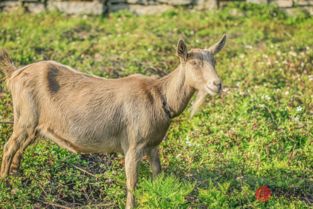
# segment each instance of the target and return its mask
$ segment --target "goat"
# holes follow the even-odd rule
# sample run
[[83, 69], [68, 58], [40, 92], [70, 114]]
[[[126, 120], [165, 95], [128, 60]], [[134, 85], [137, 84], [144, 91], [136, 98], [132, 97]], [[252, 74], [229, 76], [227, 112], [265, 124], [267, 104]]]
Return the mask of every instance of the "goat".
[[18, 169], [24, 151], [39, 135], [50, 139], [60, 146], [74, 153], [100, 153], [121, 152], [125, 154], [125, 169], [127, 180], [127, 195], [126, 208], [133, 208], [135, 203], [134, 196], [134, 191], [137, 181], [137, 171], [138, 163], [145, 154], [151, 165], [153, 176], [157, 175], [161, 170], [158, 146], [163, 139], [169, 127], [171, 119], [179, 115], [183, 112], [194, 93], [197, 91], [197, 97], [192, 109], [192, 115], [204, 100], [205, 96], [209, 94], [213, 96], [221, 92], [222, 88], [222, 83], [216, 72], [214, 56], [224, 47], [226, 40], [226, 34], [221, 40], [207, 49], [193, 49], [188, 51], [185, 42], [180, 40], [177, 46], [177, 55], [180, 60], [179, 66], [166, 76], [159, 78], [153, 78], [137, 74], [117, 79], [107, 79], [87, 75], [66, 66], [53, 61], [42, 61], [17, 69], [13, 64], [8, 54], [4, 50], [0, 54], [0, 70], [5, 73], [7, 86], [12, 95], [14, 115], [13, 133], [4, 146], [0, 177], [3, 178]]

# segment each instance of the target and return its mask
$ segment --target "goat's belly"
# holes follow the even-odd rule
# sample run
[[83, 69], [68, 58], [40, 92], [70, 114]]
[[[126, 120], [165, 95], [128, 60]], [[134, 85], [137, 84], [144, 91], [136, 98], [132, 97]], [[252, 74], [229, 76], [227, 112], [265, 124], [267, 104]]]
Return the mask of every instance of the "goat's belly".
[[86, 154], [91, 153], [103, 153], [122, 152], [122, 150], [119, 139], [115, 137], [109, 137], [105, 139], [99, 139], [93, 138], [95, 139], [78, 138], [74, 136], [65, 136], [50, 128], [45, 128], [47, 129], [41, 129], [41, 134], [46, 137], [50, 139], [60, 146], [61, 147], [66, 149], [74, 153], [82, 153]]
[[107, 138], [105, 139], [92, 141], [78, 140], [74, 143], [80, 148], [78, 151], [78, 152], [83, 153], [107, 153], [118, 152], [122, 152], [122, 148], [120, 144], [120, 140], [116, 138]]

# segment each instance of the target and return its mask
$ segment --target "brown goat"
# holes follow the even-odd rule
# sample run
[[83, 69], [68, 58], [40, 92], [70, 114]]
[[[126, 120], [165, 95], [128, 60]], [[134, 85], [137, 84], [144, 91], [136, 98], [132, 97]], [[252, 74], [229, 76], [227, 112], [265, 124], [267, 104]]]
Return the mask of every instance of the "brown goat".
[[126, 208], [134, 208], [134, 191], [137, 180], [137, 166], [143, 155], [147, 155], [154, 176], [160, 172], [161, 168], [158, 150], [158, 146], [163, 139], [169, 127], [171, 120], [183, 112], [195, 91], [199, 91], [193, 107], [192, 114], [197, 110], [207, 94], [214, 95], [221, 92], [222, 87], [221, 82], [215, 70], [214, 55], [224, 47], [226, 40], [225, 34], [222, 39], [214, 45], [207, 49], [193, 49], [188, 52], [186, 45], [181, 39], [178, 43], [177, 54], [180, 59], [180, 64], [175, 70], [166, 76], [158, 79], [139, 75], [133, 75], [118, 79], [106, 79], [87, 75], [53, 61], [44, 61], [32, 64], [19, 69], [15, 68], [6, 52], [0, 52], [0, 68], [6, 75], [7, 86], [12, 94], [14, 113], [14, 122], [13, 133], [4, 147], [0, 175], [3, 179], [12, 171], [18, 169], [23, 152], [35, 139], [39, 135], [49, 138], [62, 147], [76, 153], [98, 153], [121, 152], [125, 153], [125, 168], [127, 180], [127, 197]]

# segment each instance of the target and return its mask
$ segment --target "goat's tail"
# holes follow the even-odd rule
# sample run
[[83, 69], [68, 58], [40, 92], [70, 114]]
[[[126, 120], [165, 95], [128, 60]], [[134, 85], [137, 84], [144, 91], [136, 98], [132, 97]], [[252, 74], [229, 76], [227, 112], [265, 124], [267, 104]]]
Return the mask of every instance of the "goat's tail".
[[0, 71], [2, 71], [5, 75], [7, 79], [11, 77], [12, 73], [16, 70], [16, 68], [10, 58], [8, 53], [4, 50], [0, 50]]

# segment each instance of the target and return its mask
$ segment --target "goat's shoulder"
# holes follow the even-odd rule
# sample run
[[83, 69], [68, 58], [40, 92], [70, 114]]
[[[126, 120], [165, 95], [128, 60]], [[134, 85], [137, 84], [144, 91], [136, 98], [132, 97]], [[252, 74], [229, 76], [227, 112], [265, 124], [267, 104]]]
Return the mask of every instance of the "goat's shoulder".
[[155, 86], [156, 81], [157, 83], [157, 78], [147, 76], [139, 74], [134, 74], [129, 76], [122, 79], [120, 83], [122, 87], [124, 87], [122, 92], [123, 94], [127, 94], [128, 97], [133, 100], [134, 96], [138, 101], [142, 102], [145, 101], [151, 104], [155, 102], [158, 98], [159, 97], [157, 89]]
[[132, 91], [137, 90], [138, 90], [141, 92], [146, 92], [151, 90], [151, 88], [156, 81], [157, 79], [153, 77], [146, 76], [141, 74], [134, 74], [132, 75], [131, 75], [122, 79], [125, 86], [130, 87]]

